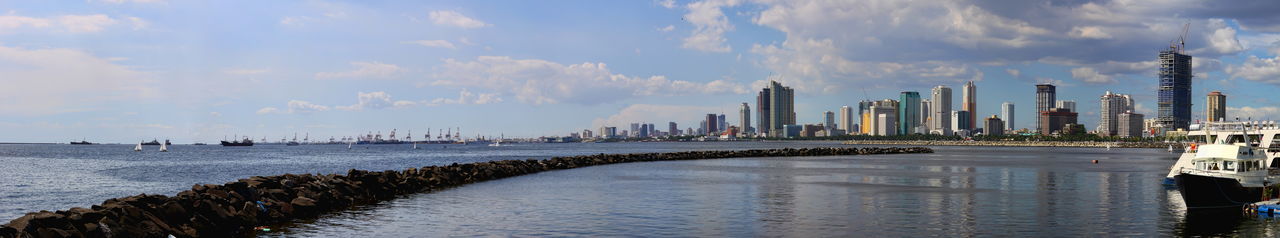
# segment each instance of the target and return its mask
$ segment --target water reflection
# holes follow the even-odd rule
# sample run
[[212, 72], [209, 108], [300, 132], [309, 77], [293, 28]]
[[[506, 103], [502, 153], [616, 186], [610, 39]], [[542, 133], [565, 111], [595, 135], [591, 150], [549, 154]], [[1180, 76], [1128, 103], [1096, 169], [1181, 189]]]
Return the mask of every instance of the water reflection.
[[[348, 213], [297, 226], [285, 235], [336, 236], [417, 233], [448, 235], [511, 236], [806, 236], [1046, 236], [1203, 236], [1273, 234], [1280, 223], [1243, 216], [1238, 211], [1222, 213], [1187, 213], [1176, 190], [1166, 189], [1160, 182], [1172, 160], [1157, 150], [1123, 150], [1057, 149], [1051, 153], [1021, 148], [942, 148], [937, 154], [798, 158], [755, 158], [622, 164], [544, 173], [477, 184], [390, 202], [359, 214]], [[357, 231], [350, 224], [365, 226]]]

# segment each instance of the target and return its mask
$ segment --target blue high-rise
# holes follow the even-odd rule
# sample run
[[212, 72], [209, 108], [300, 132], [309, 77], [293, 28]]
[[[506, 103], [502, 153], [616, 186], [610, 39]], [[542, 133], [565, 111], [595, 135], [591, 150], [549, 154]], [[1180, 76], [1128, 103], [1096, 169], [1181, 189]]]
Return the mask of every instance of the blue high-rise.
[[914, 134], [921, 121], [920, 116], [920, 104], [921, 99], [919, 93], [914, 91], [905, 91], [900, 93], [898, 112], [897, 135], [905, 135]]
[[1159, 87], [1157, 97], [1158, 114], [1157, 123], [1162, 125], [1163, 130], [1188, 129], [1191, 118], [1191, 107], [1192, 57], [1182, 53], [1178, 47], [1171, 47], [1171, 49], [1160, 52], [1159, 57]]

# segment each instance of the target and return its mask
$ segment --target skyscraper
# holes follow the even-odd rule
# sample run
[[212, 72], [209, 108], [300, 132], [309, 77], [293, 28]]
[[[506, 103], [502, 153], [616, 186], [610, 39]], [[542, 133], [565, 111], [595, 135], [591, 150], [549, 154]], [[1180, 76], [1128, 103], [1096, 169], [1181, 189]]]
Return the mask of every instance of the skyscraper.
[[718, 123], [716, 128], [718, 129], [717, 132], [725, 132], [728, 128], [728, 123], [724, 114], [720, 114], [718, 115], [717, 116], [717, 123]]
[[1003, 135], [1005, 126], [1004, 121], [1000, 119], [997, 115], [992, 115], [984, 120], [984, 135]]
[[1068, 124], [1077, 124], [1077, 117], [1078, 113], [1069, 111], [1068, 109], [1057, 108], [1053, 108], [1048, 111], [1043, 111], [1039, 113], [1039, 121], [1043, 124], [1037, 127], [1041, 129], [1040, 133], [1044, 135], [1048, 135], [1061, 132], [1066, 128]]
[[1143, 137], [1143, 119], [1144, 115], [1131, 112], [1118, 113], [1117, 118], [1117, 136], [1122, 137]]
[[750, 111], [749, 104], [744, 102], [740, 106], [739, 111], [740, 121], [739, 126], [741, 130], [741, 134], [745, 136], [750, 134], [752, 130], [751, 129], [751, 116]]
[[758, 116], [756, 117], [758, 125], [756, 128], [757, 132], [755, 133], [762, 135], [774, 136], [775, 133], [772, 132], [772, 124], [770, 120], [771, 116], [770, 103], [771, 96], [769, 88], [764, 88], [757, 94], [757, 110]]
[[782, 130], [784, 125], [796, 125], [795, 121], [796, 117], [794, 109], [794, 91], [790, 87], [786, 87], [775, 81], [771, 81], [769, 86], [770, 98], [769, 102], [770, 106], [770, 121], [772, 130]]
[[931, 99], [922, 99], [920, 103], [919, 114], [919, 124], [916, 133], [923, 134], [929, 134], [931, 127], [931, 121], [930, 117], [931, 113]]
[[940, 85], [933, 88], [931, 94], [931, 109], [932, 111], [930, 116], [932, 121], [930, 126], [934, 133], [944, 135], [950, 135], [951, 120], [951, 105], [952, 99], [951, 88], [941, 85]]
[[919, 93], [914, 91], [905, 91], [900, 93], [898, 112], [897, 118], [898, 122], [897, 134], [903, 135], [915, 133], [916, 127], [919, 127], [921, 121], [920, 114], [921, 99]]
[[824, 111], [824, 130], [826, 131], [826, 135], [828, 136], [832, 136], [834, 131], [836, 130], [835, 117], [835, 116], [834, 112], [830, 111], [826, 111], [825, 113]]
[[1036, 113], [1037, 117], [1036, 126], [1036, 132], [1042, 132], [1046, 131], [1042, 127], [1043, 123], [1041, 114], [1048, 111], [1055, 106], [1054, 104], [1056, 100], [1056, 87], [1051, 84], [1036, 84]]
[[1067, 109], [1073, 112], [1078, 112], [1076, 106], [1076, 101], [1072, 100], [1057, 100], [1055, 104], [1056, 109], [1057, 108], [1062, 108]]
[[1213, 91], [1207, 95], [1206, 114], [1208, 121], [1217, 121], [1222, 120], [1226, 118], [1226, 95], [1221, 93], [1220, 91]]
[[977, 122], [976, 99], [976, 87], [973, 81], [967, 81], [962, 87], [962, 110], [967, 111], [969, 116], [966, 127], [969, 130], [973, 130]]
[[[1004, 130], [1012, 131], [1015, 130], [1015, 121], [1014, 117], [1015, 113], [1015, 105], [1011, 102], [1004, 102], [1002, 105], [1002, 116], [1004, 120]], [[986, 130], [991, 130], [990, 128]]]
[[1120, 123], [1119, 118], [1119, 114], [1132, 111], [1134, 110], [1134, 103], [1132, 99], [1129, 95], [1121, 94], [1114, 94], [1107, 90], [1100, 100], [1100, 118], [1099, 125], [1097, 130], [1100, 135], [1107, 136], [1113, 136], [1118, 135], [1120, 128], [1118, 127]]
[[669, 122], [668, 125], [669, 135], [672, 136], [677, 136], [681, 134], [681, 131], [679, 130], [676, 122]]
[[1159, 55], [1159, 87], [1157, 97], [1158, 115], [1156, 119], [1164, 131], [1188, 128], [1191, 118], [1191, 109], [1192, 105], [1191, 98], [1192, 64], [1192, 57], [1183, 53], [1181, 46], [1171, 46], [1169, 50], [1161, 51]]
[[839, 128], [845, 131], [846, 134], [854, 134], [857, 129], [854, 125], [854, 117], [855, 119], [853, 108], [849, 106], [843, 106], [840, 110], [840, 117]]
[[952, 111], [952, 123], [951, 127], [952, 131], [958, 133], [963, 131], [966, 132], [971, 132], [973, 128], [969, 128], [970, 122], [968, 121], [970, 117], [968, 111], [960, 110]]
[[707, 114], [705, 118], [705, 128], [704, 133], [707, 135], [713, 135], [720, 130], [716, 127], [720, 124], [717, 122], [718, 116], [715, 114]]
[[635, 137], [639, 136], [640, 124], [638, 123], [631, 123], [630, 126], [631, 130], [628, 132], [631, 133], [627, 136], [631, 137]]

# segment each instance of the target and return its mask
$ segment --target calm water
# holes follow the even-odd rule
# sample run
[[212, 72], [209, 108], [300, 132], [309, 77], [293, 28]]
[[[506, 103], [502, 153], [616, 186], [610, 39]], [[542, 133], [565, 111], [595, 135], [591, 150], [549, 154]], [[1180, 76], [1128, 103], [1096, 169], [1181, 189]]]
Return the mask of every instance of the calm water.
[[[1159, 183], [1176, 156], [1160, 150], [1068, 148], [937, 147], [937, 154], [774, 158], [752, 158], [620, 164], [548, 172], [469, 185], [431, 193], [414, 195], [287, 226], [265, 236], [364, 236], [387, 237], [422, 236], [847, 236], [1134, 236], [1213, 235], [1280, 236], [1280, 221], [1240, 216], [1236, 212], [1187, 214], [1176, 191], [1165, 188]], [[405, 146], [373, 146], [348, 150], [343, 146], [257, 146], [249, 148], [226, 148], [218, 146], [174, 146], [172, 153], [132, 152], [129, 145], [0, 145], [0, 197], [0, 217], [14, 218], [27, 211], [63, 209], [100, 203], [105, 198], [145, 193], [173, 194], [197, 183], [220, 183], [249, 176], [289, 173], [342, 173], [351, 168], [378, 170], [500, 159], [544, 158], [557, 155], [792, 147], [839, 146], [829, 142], [795, 143], [663, 143], [523, 144], [504, 147], [435, 145], [421, 150], [410, 150]]]

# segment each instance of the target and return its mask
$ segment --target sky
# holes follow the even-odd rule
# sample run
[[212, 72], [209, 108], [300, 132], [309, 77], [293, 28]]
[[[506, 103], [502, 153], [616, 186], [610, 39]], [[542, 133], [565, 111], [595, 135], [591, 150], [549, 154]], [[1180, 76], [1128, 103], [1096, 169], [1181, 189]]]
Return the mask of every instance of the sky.
[[607, 125], [628, 128], [633, 121], [693, 128], [708, 113], [722, 113], [736, 123], [738, 105], [748, 101], [755, 108], [755, 93], [772, 79], [794, 88], [799, 123], [821, 123], [823, 113], [867, 99], [897, 98], [900, 91], [928, 92], [935, 85], [952, 86], [956, 103], [962, 83], [976, 81], [979, 116], [998, 114], [1002, 101], [1016, 104], [1016, 128], [1033, 127], [1034, 84], [1056, 83], [1060, 100], [1077, 100], [1080, 119], [1089, 129], [1097, 126], [1099, 97], [1107, 91], [1134, 96], [1138, 112], [1154, 117], [1158, 52], [1180, 37], [1184, 24], [1190, 24], [1184, 44], [1194, 59], [1193, 108], [1196, 118], [1203, 118], [1205, 94], [1216, 90], [1228, 95], [1228, 117], [1280, 120], [1275, 92], [1280, 82], [1280, 13], [1280, 3], [1273, 0], [1224, 2], [1203, 0], [1103, 1], [1076, 0], [934, 1], [723, 0], [549, 1], [244, 1], [92, 0], [84, 1], [0, 1], [0, 142], [64, 142], [74, 140], [125, 143], [153, 139], [212, 143], [225, 138], [245, 135], [273, 140], [297, 135], [323, 139], [396, 129], [400, 136], [460, 127], [464, 136], [555, 137]]

